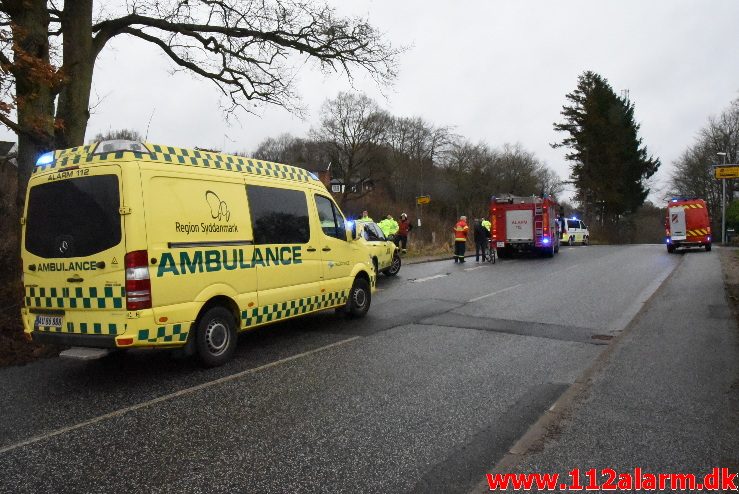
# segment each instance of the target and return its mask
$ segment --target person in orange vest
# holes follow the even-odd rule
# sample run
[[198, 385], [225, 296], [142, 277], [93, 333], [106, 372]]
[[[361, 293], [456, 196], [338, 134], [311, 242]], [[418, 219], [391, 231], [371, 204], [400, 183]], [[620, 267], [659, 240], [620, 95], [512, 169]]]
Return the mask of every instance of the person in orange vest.
[[465, 263], [465, 255], [467, 234], [469, 229], [466, 216], [461, 216], [453, 229], [455, 237], [455, 246], [454, 259], [455, 263]]

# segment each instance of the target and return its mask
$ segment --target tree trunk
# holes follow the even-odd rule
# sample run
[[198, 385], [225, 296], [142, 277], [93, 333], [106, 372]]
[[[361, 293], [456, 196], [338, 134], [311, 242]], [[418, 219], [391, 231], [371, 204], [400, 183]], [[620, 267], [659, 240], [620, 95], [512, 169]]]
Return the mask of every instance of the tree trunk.
[[12, 9], [10, 13], [13, 22], [14, 52], [17, 67], [16, 78], [16, 92], [18, 123], [21, 130], [18, 137], [18, 205], [22, 205], [25, 199], [25, 190], [36, 160], [40, 154], [51, 149], [54, 125], [53, 112], [53, 93], [52, 89], [53, 69], [50, 64], [49, 53], [48, 28], [50, 20], [45, 0], [25, 0], [18, 9]]
[[93, 0], [76, 0], [65, 2], [62, 20], [62, 28], [64, 33], [63, 50], [65, 85], [60, 93], [57, 111], [57, 124], [55, 138], [56, 149], [63, 149], [84, 144], [85, 133], [90, 114], [89, 109], [89, 104], [94, 65], [96, 54], [93, 47], [92, 28], [92, 20]]

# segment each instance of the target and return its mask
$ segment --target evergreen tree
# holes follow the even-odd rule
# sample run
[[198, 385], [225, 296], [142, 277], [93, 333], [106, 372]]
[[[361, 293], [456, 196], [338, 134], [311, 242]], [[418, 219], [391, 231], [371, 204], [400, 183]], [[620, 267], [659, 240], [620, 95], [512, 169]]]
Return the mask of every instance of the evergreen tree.
[[589, 70], [580, 76], [575, 91], [566, 95], [569, 104], [564, 105], [561, 113], [565, 122], [554, 124], [554, 130], [568, 134], [562, 141], [551, 146], [570, 148], [565, 158], [571, 162], [571, 177], [577, 189], [577, 198], [590, 217], [597, 213], [601, 221], [617, 222], [622, 215], [635, 212], [643, 203], [649, 192], [647, 181], [657, 170], [661, 164], [659, 159], [649, 156], [638, 133], [640, 126], [634, 121], [634, 105], [627, 99], [617, 96], [605, 78]]

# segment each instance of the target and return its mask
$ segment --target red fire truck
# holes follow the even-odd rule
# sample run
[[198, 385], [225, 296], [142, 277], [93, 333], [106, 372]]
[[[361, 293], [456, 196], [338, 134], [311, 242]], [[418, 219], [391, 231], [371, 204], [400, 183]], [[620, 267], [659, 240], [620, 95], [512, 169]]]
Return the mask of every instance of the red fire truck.
[[689, 199], [672, 198], [668, 203], [665, 224], [666, 244], [668, 253], [672, 253], [679, 247], [705, 247], [706, 251], [711, 251], [712, 235], [707, 206], [704, 200], [695, 198]]
[[502, 197], [491, 197], [489, 214], [491, 223], [491, 237], [493, 246], [498, 252], [499, 257], [504, 258], [508, 257], [515, 251], [532, 251], [539, 252], [548, 257], [553, 257], [554, 253], [558, 252], [560, 244], [559, 225], [556, 217], [558, 208], [556, 202], [549, 197], [516, 197], [512, 196]]

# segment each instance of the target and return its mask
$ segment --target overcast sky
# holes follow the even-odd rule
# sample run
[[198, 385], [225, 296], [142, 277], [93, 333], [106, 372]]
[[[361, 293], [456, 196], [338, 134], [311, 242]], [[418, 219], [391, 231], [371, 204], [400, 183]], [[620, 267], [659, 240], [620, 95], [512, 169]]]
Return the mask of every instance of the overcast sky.
[[[484, 140], [492, 146], [520, 142], [566, 179], [570, 168], [563, 158], [565, 151], [548, 146], [559, 138], [552, 130], [568, 92], [574, 90], [578, 75], [590, 69], [606, 77], [617, 92], [628, 89], [647, 148], [664, 163], [657, 177], [663, 185], [677, 156], [688, 146], [709, 116], [718, 114], [739, 96], [739, 1], [635, 0], [604, 1], [500, 0], [463, 1], [405, 0], [331, 1], [342, 14], [366, 16], [395, 45], [409, 47], [399, 58], [399, 76], [391, 88], [379, 88], [359, 71], [353, 85], [377, 100], [379, 104], [395, 116], [420, 116], [434, 124], [453, 126], [456, 132], [475, 142]], [[219, 148], [228, 151], [252, 151], [264, 138], [286, 132], [302, 137], [316, 123], [321, 104], [342, 90], [353, 90], [345, 76], [318, 74], [309, 65], [301, 69], [297, 87], [309, 112], [303, 121], [279, 108], [262, 108], [260, 116], [241, 114], [238, 122], [226, 123], [220, 110], [216, 88], [189, 75], [171, 73], [172, 65], [150, 45], [121, 37], [105, 48], [95, 69], [93, 101], [99, 100], [89, 124], [87, 138], [107, 129], [132, 128], [145, 134], [149, 120], [148, 141], [181, 146]]]

